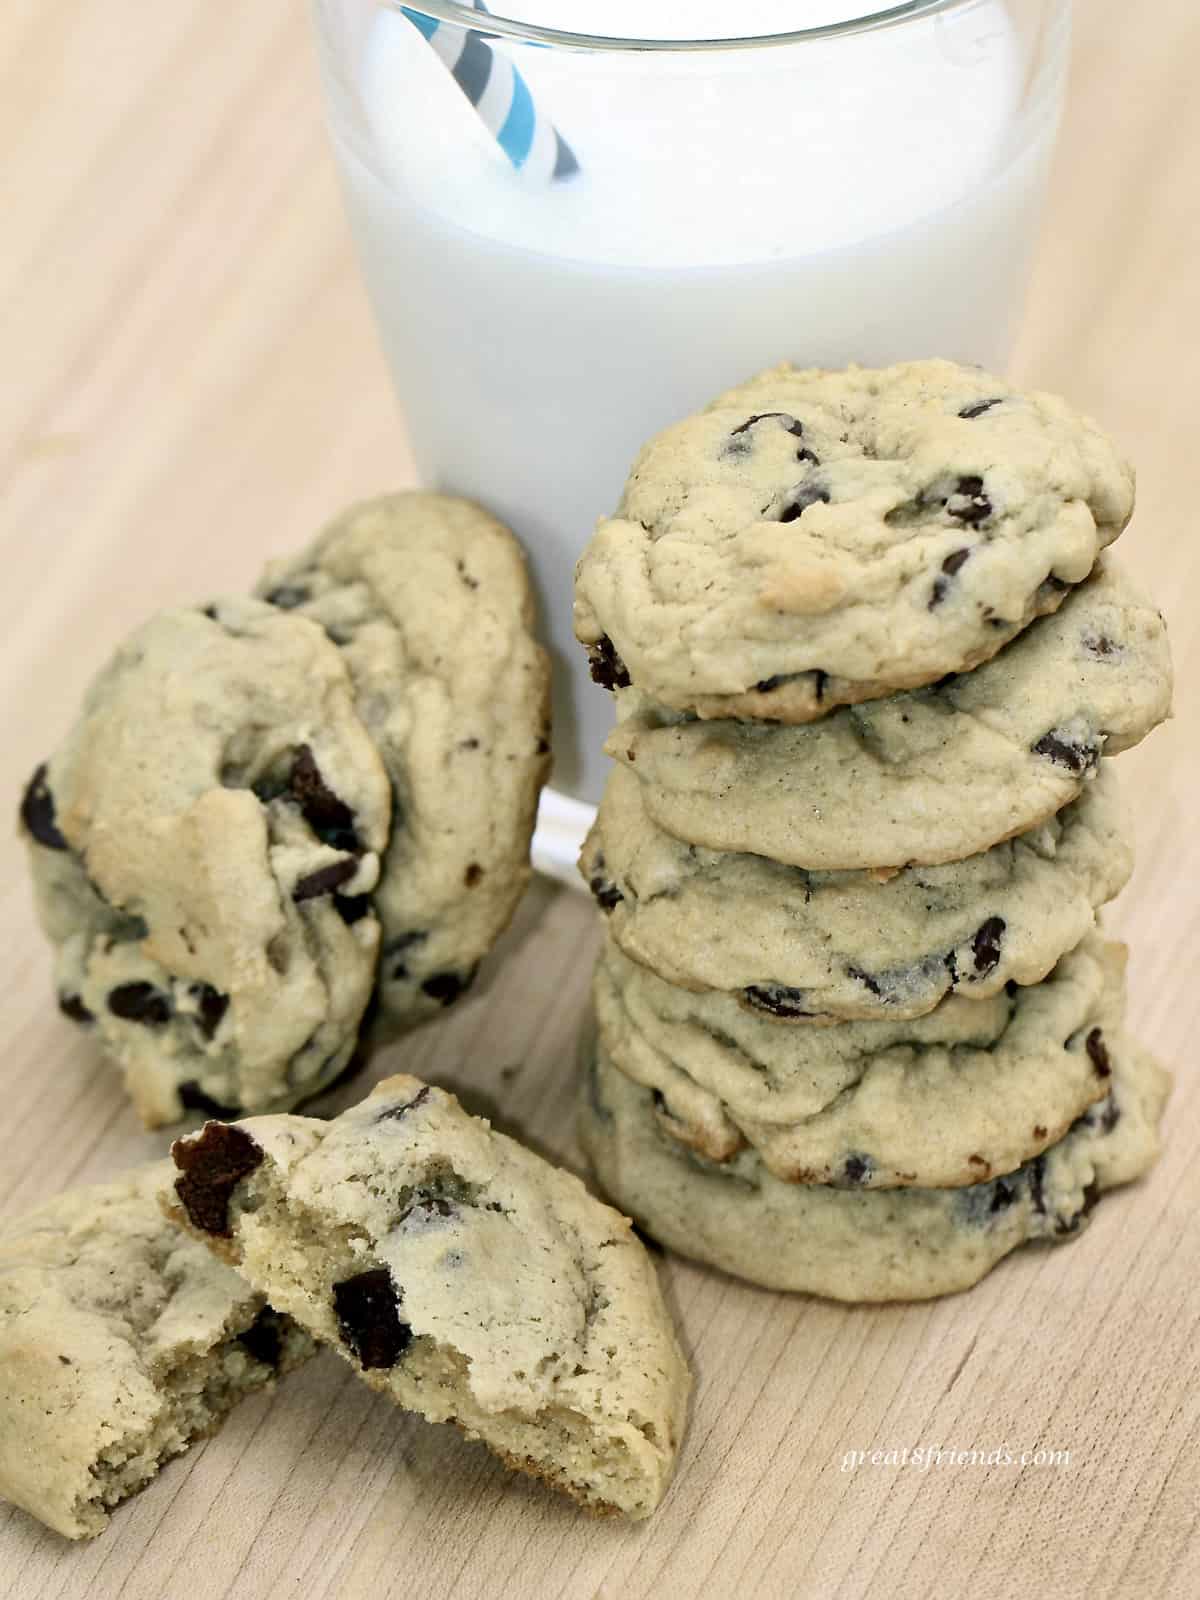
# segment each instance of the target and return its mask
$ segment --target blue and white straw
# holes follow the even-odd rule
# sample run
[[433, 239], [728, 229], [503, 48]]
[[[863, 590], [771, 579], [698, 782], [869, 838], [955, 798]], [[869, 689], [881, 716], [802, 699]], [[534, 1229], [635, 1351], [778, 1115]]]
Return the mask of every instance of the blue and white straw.
[[[537, 112], [526, 82], [507, 56], [494, 50], [483, 33], [434, 19], [406, 6], [399, 7], [430, 44], [515, 169], [547, 181], [567, 179], [580, 169], [576, 156], [556, 128]], [[475, 9], [486, 11], [481, 3]]]

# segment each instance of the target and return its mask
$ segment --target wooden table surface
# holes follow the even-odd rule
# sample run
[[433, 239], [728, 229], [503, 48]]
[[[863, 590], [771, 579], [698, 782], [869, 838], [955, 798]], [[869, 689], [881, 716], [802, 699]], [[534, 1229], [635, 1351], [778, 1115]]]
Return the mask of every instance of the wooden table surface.
[[[938, 1303], [865, 1310], [764, 1293], [672, 1259], [662, 1272], [699, 1378], [689, 1433], [671, 1500], [648, 1526], [595, 1523], [496, 1466], [482, 1448], [396, 1412], [331, 1355], [236, 1414], [221, 1435], [168, 1467], [95, 1544], [74, 1547], [10, 1507], [0, 1507], [0, 1594], [7, 1596], [381, 1596], [862, 1596], [876, 1594], [1164, 1596], [1199, 1593], [1200, 1283], [1196, 978], [1200, 829], [1192, 822], [1200, 560], [1191, 545], [1200, 501], [1196, 336], [1200, 323], [1200, 27], [1192, 0], [1162, 0], [1136, 19], [1116, 0], [1081, 5], [1069, 109], [1016, 374], [1063, 391], [1107, 422], [1138, 462], [1139, 512], [1121, 553], [1166, 609], [1178, 665], [1177, 719], [1120, 762], [1136, 812], [1139, 867], [1112, 920], [1132, 944], [1132, 1022], [1177, 1074], [1164, 1159], [1146, 1184], [1103, 1203], [1085, 1237], [1062, 1250], [1020, 1252], [971, 1293]], [[214, 7], [209, 0], [8, 0], [0, 10], [2, 579], [0, 589], [4, 780], [9, 798], [66, 725], [84, 683], [119, 635], [156, 607], [250, 581], [266, 554], [294, 546], [343, 501], [411, 480], [411, 468], [344, 229], [323, 135], [307, 21], [297, 0]], [[572, 1050], [596, 934], [583, 898], [538, 884], [470, 1000], [387, 1055], [374, 1075], [401, 1066], [443, 1082], [562, 1160], [574, 1161]], [[167, 1136], [142, 1133], [111, 1072], [54, 1009], [19, 846], [5, 838], [0, 910], [7, 976], [0, 1072], [0, 1207], [11, 1212], [165, 1150]], [[842, 1467], [847, 1451], [932, 1446], [1070, 1452], [1059, 1466]]]

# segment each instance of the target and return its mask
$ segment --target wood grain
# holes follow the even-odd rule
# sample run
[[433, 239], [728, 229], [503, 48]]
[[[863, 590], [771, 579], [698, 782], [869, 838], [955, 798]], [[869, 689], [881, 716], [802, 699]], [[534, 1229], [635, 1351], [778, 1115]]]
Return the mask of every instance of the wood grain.
[[[1140, 464], [1140, 509], [1122, 554], [1167, 610], [1179, 668], [1178, 720], [1120, 762], [1136, 815], [1140, 867], [1112, 920], [1132, 944], [1132, 1022], [1177, 1074], [1166, 1155], [1150, 1181], [1102, 1205], [1087, 1236], [1066, 1250], [1020, 1253], [971, 1294], [931, 1305], [862, 1310], [770, 1295], [670, 1259], [663, 1274], [699, 1377], [690, 1433], [672, 1499], [648, 1527], [591, 1524], [452, 1435], [398, 1415], [327, 1356], [168, 1470], [91, 1547], [72, 1547], [12, 1508], [0, 1507], [0, 1596], [417, 1597], [863, 1596], [883, 1592], [1120, 1597], [1200, 1592], [1196, 1507], [1200, 1416], [1199, 1102], [1191, 1055], [1200, 1029], [1200, 988], [1194, 980], [1200, 851], [1188, 784], [1199, 776], [1192, 706], [1200, 675], [1196, 330], [1200, 325], [1200, 105], [1193, 90], [1200, 31], [1190, 0], [1163, 0], [1135, 21], [1116, 0], [1082, 6], [1067, 120], [1017, 373], [1068, 393], [1110, 425]], [[157, 605], [248, 582], [265, 555], [293, 545], [345, 500], [410, 479], [410, 465], [350, 252], [324, 142], [305, 16], [295, 0], [222, 7], [191, 0], [150, 7], [133, 0], [9, 0], [0, 11], [0, 122], [6, 248], [0, 256], [3, 752], [9, 796], [65, 725], [84, 682], [118, 636]], [[595, 934], [582, 899], [538, 885], [471, 999], [379, 1062], [433, 1076], [558, 1158], [572, 1161], [572, 1052]], [[48, 1006], [49, 956], [35, 929], [20, 851], [5, 840], [0, 909], [8, 976], [0, 1073], [0, 1204], [8, 1211], [162, 1151], [166, 1139], [141, 1133], [111, 1074]], [[842, 1467], [847, 1451], [927, 1446], [1069, 1450], [1066, 1466]]]

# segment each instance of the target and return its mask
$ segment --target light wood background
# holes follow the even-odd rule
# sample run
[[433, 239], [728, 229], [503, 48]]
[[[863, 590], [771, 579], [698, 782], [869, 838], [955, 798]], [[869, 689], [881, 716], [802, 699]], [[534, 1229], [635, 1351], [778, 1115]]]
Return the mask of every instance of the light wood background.
[[[1140, 868], [1114, 919], [1132, 943], [1132, 1021], [1177, 1073], [1166, 1155], [1149, 1182], [1102, 1205], [1085, 1237], [1063, 1250], [1020, 1253], [969, 1295], [929, 1305], [861, 1310], [766, 1294], [670, 1259], [663, 1274], [699, 1377], [690, 1430], [673, 1496], [650, 1525], [593, 1524], [447, 1432], [401, 1416], [328, 1355], [165, 1472], [92, 1546], [73, 1547], [9, 1507], [0, 1507], [0, 1594], [13, 1597], [462, 1597], [1000, 1595], [1184, 1596], [1200, 1592], [1196, 1512], [1200, 1429], [1200, 1315], [1197, 904], [1200, 844], [1194, 799], [1200, 588], [1200, 207], [1200, 22], [1191, 0], [1132, 10], [1117, 0], [1086, 0], [1081, 10], [1069, 110], [1017, 373], [1068, 394], [1109, 423], [1140, 466], [1139, 513], [1121, 551], [1168, 612], [1179, 667], [1178, 719], [1120, 762], [1136, 811]], [[0, 361], [2, 758], [7, 802], [65, 726], [84, 683], [120, 633], [157, 606], [248, 582], [266, 553], [295, 545], [345, 500], [408, 481], [411, 468], [350, 252], [323, 138], [310, 42], [299, 0], [216, 6], [209, 0], [6, 0], [0, 11]], [[571, 1061], [595, 931], [583, 899], [539, 885], [471, 999], [381, 1062], [434, 1076], [562, 1159], [573, 1160]], [[111, 1073], [54, 1009], [18, 846], [7, 838], [0, 881], [5, 987], [0, 1075], [0, 1206], [13, 1211], [162, 1151], [166, 1138], [141, 1133]], [[1069, 1450], [1069, 1466], [841, 1470], [847, 1450], [925, 1446]]]

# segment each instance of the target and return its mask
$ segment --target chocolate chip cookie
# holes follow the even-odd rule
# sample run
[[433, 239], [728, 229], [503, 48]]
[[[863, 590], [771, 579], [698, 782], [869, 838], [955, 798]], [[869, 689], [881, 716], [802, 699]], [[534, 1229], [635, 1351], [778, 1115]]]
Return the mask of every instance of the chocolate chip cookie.
[[293, 1105], [328, 1084], [349, 1063], [375, 980], [381, 929], [370, 904], [390, 832], [392, 803], [388, 774], [356, 707], [353, 684], [343, 654], [316, 623], [254, 600], [224, 600], [209, 607], [165, 612], [134, 631], [95, 680], [64, 744], [29, 782], [20, 808], [41, 919], [55, 947], [59, 1004], [120, 1063], [133, 1101], [148, 1127], [177, 1120], [189, 1106], [223, 1114]]
[[1054, 610], [1126, 525], [1133, 508], [1133, 473], [1102, 429], [1055, 396], [1019, 390], [982, 370], [931, 359], [883, 369], [801, 370], [785, 365], [767, 371], [651, 441], [636, 461], [615, 517], [601, 522], [577, 567], [575, 623], [598, 680], [612, 687], [631, 684], [665, 707], [709, 717], [746, 716], [802, 724], [843, 705], [934, 682], [987, 661], [1038, 616]]
[[171, 1163], [161, 1162], [112, 1182], [65, 1193], [30, 1215], [0, 1222], [0, 1493], [69, 1539], [91, 1538], [104, 1530], [114, 1507], [146, 1485], [165, 1462], [217, 1428], [236, 1402], [316, 1352], [305, 1331], [270, 1308], [235, 1272], [165, 1218], [159, 1198], [170, 1182]]
[[582, 1102], [581, 1135], [603, 1189], [651, 1235], [678, 1252], [764, 1286], [851, 1301], [922, 1299], [963, 1290], [982, 1278], [1001, 1258], [1028, 1240], [1057, 1241], [1077, 1235], [1102, 1192], [1139, 1177], [1158, 1153], [1157, 1123], [1169, 1090], [1169, 1075], [1125, 1036], [1108, 1041], [1112, 1077], [1109, 1095], [1089, 1108], [1060, 1142], [1012, 1174], [962, 1188], [852, 1189], [786, 1183], [770, 1173], [757, 1153], [747, 1148], [722, 1166], [703, 1159], [666, 1134], [654, 1113], [652, 1092], [615, 1070], [602, 1051], [592, 1053]]
[[1135, 744], [1168, 715], [1171, 689], [1170, 657], [1162, 618], [1116, 569], [1102, 562], [1095, 575], [1071, 593], [1057, 612], [1038, 621], [1000, 655], [974, 670], [929, 687], [838, 710], [819, 722], [803, 726], [689, 719], [665, 712], [631, 689], [617, 696], [623, 717], [604, 748], [638, 776], [645, 810], [657, 825], [678, 838], [716, 850], [754, 853], [813, 870], [885, 868], [961, 860], [1035, 827], [1078, 796], [1103, 756], [1115, 754]]
[[384, 930], [379, 979], [380, 1025], [405, 1026], [448, 1005], [469, 986], [478, 963], [507, 923], [529, 877], [529, 845], [537, 799], [549, 765], [549, 670], [545, 654], [532, 637], [532, 598], [521, 550], [509, 531], [475, 504], [441, 495], [408, 492], [365, 502], [334, 521], [303, 554], [271, 564], [257, 592], [277, 608], [320, 624], [341, 655], [354, 687], [355, 706], [388, 772], [394, 803], [391, 833], [372, 903]]
[[979, 1001], [953, 996], [927, 1015], [908, 1021], [847, 1022], [832, 1028], [789, 1029], [741, 1010], [729, 996], [680, 991], [628, 960], [610, 942], [595, 973], [593, 991], [601, 1046], [609, 1062], [653, 1093], [656, 1116], [665, 1133], [716, 1162], [728, 1161], [749, 1144], [770, 1172], [787, 1182], [858, 1188], [963, 1186], [1014, 1170], [1062, 1138], [1076, 1119], [1109, 1091], [1112, 1068], [1107, 1041], [1119, 1035], [1123, 1011], [1124, 950], [1092, 933], [1041, 983]]
[[249, 1283], [340, 1353], [369, 1384], [432, 1421], [452, 1421], [517, 1469], [544, 1479], [593, 1511], [647, 1516], [667, 1491], [684, 1422], [690, 1380], [649, 1258], [625, 1219], [593, 1198], [580, 1182], [464, 1112], [452, 1095], [408, 1077], [394, 1077], [329, 1124], [290, 1115], [208, 1126], [175, 1144], [177, 1214], [236, 1265]]
[[636, 778], [622, 767], [611, 774], [579, 866], [607, 920], [608, 932], [626, 955], [678, 986], [727, 991], [775, 1019], [799, 1022], [918, 1016], [953, 991], [982, 999], [1012, 982], [1034, 984], [1094, 926], [1096, 908], [1119, 893], [1132, 869], [1132, 851], [1123, 833], [1113, 764], [1107, 763], [1076, 801], [1032, 830], [965, 861], [887, 873], [805, 871], [754, 855], [722, 853], [686, 844], [656, 826], [647, 814]]

